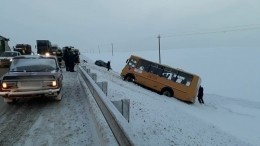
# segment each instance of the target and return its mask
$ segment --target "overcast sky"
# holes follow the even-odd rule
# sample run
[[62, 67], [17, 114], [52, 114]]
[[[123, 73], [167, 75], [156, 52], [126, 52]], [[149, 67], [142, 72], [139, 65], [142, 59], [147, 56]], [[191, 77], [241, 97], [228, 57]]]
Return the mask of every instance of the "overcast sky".
[[9, 43], [11, 47], [18, 43], [28, 43], [35, 47], [36, 40], [41, 39], [47, 39], [61, 47], [68, 45], [74, 46], [82, 50], [90, 50], [94, 51], [99, 50], [110, 50], [113, 42], [114, 50], [147, 49], [158, 49], [158, 37], [159, 33], [161, 37], [161, 49], [191, 48], [238, 47], [245, 47], [247, 48], [260, 46], [260, 0], [158, 0], [62, 0], [1, 0], [0, 9], [0, 35], [11, 39]]

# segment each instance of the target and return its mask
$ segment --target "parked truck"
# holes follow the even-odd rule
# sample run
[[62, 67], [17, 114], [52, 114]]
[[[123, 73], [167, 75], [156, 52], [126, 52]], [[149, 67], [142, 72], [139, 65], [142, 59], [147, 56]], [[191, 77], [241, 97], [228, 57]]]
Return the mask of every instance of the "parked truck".
[[60, 66], [61, 66], [62, 62], [62, 58], [63, 56], [62, 51], [60, 47], [57, 46], [59, 45], [53, 44], [51, 47], [50, 51], [50, 55], [56, 56]]
[[0, 35], [0, 53], [7, 51], [11, 51], [11, 50], [8, 44], [9, 39], [4, 37]]
[[45, 54], [48, 53], [50, 54], [51, 50], [51, 46], [52, 48], [51, 43], [49, 40], [36, 40], [36, 44], [37, 54], [43, 55], [47, 55]]
[[31, 45], [27, 44], [16, 44], [16, 45], [13, 49], [14, 51], [18, 51], [19, 52], [23, 55], [31, 55], [32, 53]]

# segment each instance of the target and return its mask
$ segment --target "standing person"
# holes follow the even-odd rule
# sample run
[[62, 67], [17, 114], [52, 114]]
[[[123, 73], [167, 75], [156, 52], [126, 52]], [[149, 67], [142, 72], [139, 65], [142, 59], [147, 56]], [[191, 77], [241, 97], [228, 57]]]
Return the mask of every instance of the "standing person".
[[68, 55], [68, 61], [69, 71], [72, 72], [76, 72], [74, 71], [75, 61], [75, 57], [74, 50], [73, 52], [71, 48], [69, 48]]
[[69, 53], [69, 49], [71, 48], [65, 47], [64, 51], [63, 58], [65, 65], [66, 71], [69, 71], [69, 55], [68, 57]]
[[204, 104], [203, 95], [204, 95], [203, 91], [204, 93], [203, 89], [204, 90], [202, 86], [200, 86], [199, 89], [198, 95], [198, 99], [199, 103], [200, 103]]
[[110, 61], [108, 61], [107, 64], [107, 70], [109, 71], [111, 68]]
[[61, 67], [63, 54], [62, 55], [62, 50], [60, 49], [58, 49], [56, 53], [57, 58], [59, 63], [60, 68]]

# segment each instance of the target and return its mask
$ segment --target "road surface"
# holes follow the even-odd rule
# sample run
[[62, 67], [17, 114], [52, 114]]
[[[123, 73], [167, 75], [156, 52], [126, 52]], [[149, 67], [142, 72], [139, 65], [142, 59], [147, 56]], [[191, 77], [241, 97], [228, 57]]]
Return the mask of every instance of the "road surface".
[[[90, 112], [86, 96], [90, 96], [84, 93], [79, 81], [77, 72], [68, 72], [64, 71], [63, 90], [63, 99], [59, 102], [49, 98], [40, 98], [22, 99], [13, 105], [9, 105], [3, 102], [3, 97], [0, 98], [0, 145], [64, 145], [100, 145], [100, 141], [94, 125], [95, 125]], [[1, 77], [5, 73], [7, 69], [0, 68]]]

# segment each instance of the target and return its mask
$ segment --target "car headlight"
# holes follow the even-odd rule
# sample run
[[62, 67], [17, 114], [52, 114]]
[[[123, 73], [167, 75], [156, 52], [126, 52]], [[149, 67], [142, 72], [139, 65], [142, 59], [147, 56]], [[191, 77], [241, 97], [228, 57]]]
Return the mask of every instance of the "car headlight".
[[44, 81], [43, 84], [44, 87], [57, 87], [58, 85], [58, 84], [57, 80], [54, 80], [50, 81]]
[[4, 81], [3, 83], [2, 81], [2, 88], [5, 89], [9, 89], [15, 87], [17, 87], [17, 83], [15, 82], [8, 82]]
[[57, 86], [57, 81], [55, 80], [56, 81], [52, 81], [52, 85], [53, 87]]
[[7, 88], [7, 83], [5, 82], [3, 82], [2, 85], [3, 88]]
[[48, 53], [45, 53], [46, 56], [50, 56], [50, 53], [46, 52]]

